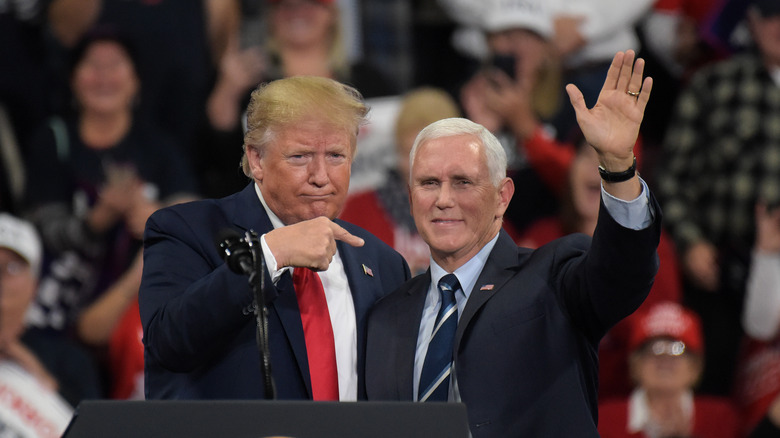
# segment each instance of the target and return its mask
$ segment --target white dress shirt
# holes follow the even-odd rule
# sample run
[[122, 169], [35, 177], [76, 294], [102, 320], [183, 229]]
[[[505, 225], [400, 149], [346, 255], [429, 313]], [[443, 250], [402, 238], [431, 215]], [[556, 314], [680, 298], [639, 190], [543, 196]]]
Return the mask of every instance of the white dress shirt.
[[[342, 261], [337, 251], [327, 270], [318, 272], [325, 294], [330, 318], [333, 330], [338, 376], [339, 394], [339, 401], [357, 401], [357, 338], [356, 317], [353, 299]], [[289, 270], [292, 275], [292, 267], [278, 267], [276, 260], [265, 240], [265, 233], [260, 239], [267, 268], [275, 284], [283, 273]], [[275, 230], [285, 225], [268, 207], [257, 184], [255, 184], [255, 190]]]

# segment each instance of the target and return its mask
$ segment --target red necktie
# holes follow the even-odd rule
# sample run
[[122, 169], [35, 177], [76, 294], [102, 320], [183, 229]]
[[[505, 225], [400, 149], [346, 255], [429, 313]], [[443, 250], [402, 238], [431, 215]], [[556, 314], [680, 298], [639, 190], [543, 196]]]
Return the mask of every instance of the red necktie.
[[309, 268], [295, 268], [293, 272], [293, 281], [303, 326], [310, 374], [313, 400], [339, 400], [338, 380], [333, 331], [323, 287], [318, 275]]

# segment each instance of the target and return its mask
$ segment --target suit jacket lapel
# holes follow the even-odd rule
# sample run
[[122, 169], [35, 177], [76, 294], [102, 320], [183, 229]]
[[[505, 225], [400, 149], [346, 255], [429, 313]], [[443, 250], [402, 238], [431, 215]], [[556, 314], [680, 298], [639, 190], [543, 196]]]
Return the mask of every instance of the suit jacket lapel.
[[409, 288], [403, 298], [397, 302], [394, 310], [395, 318], [395, 332], [399, 338], [397, 343], [398, 349], [397, 354], [394, 355], [396, 362], [395, 366], [397, 378], [397, 390], [401, 400], [414, 399], [413, 389], [414, 365], [420, 325], [427, 292], [431, 282], [430, 269], [412, 280]]
[[[368, 275], [364, 272], [363, 267], [365, 264], [370, 262], [366, 260], [361, 260], [361, 250], [343, 242], [337, 241], [337, 247], [345, 272], [352, 295], [356, 313], [356, 317], [359, 327], [365, 322], [365, 318], [370, 308], [376, 300], [380, 289], [379, 279]], [[360, 346], [362, 340], [358, 339], [358, 345]]]
[[[477, 280], [467, 302], [458, 324], [454, 345], [459, 346], [465, 330], [476, 313], [507, 281], [515, 275], [518, 264], [517, 246], [505, 231], [501, 230], [497, 241], [486, 262], [484, 267]], [[493, 285], [489, 290], [481, 290], [483, 285]]]
[[356, 326], [356, 346], [358, 377], [358, 396], [364, 393], [364, 380], [363, 371], [365, 367], [366, 332], [367, 314], [376, 299], [379, 286], [375, 277], [365, 274], [362, 265], [369, 262], [361, 259], [361, 250], [338, 240], [337, 247], [347, 279], [355, 310]]

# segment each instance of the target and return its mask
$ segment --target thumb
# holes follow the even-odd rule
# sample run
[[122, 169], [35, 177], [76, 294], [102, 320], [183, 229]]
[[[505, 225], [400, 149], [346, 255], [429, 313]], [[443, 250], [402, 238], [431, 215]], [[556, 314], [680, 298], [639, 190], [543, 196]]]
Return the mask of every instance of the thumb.
[[334, 239], [342, 241], [354, 247], [361, 247], [365, 244], [364, 239], [357, 236], [353, 235], [343, 228], [337, 224], [332, 223], [332, 228], [334, 235]]
[[570, 99], [570, 101], [574, 109], [578, 116], [584, 111], [587, 111], [587, 107], [585, 103], [584, 97], [581, 91], [573, 84], [569, 84], [565, 87]]

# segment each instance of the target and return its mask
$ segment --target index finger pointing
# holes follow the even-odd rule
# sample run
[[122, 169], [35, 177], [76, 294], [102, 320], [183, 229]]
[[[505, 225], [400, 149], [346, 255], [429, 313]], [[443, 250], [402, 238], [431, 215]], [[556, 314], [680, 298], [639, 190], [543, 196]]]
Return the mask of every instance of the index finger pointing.
[[337, 224], [332, 223], [333, 227], [334, 239], [342, 241], [354, 247], [362, 247], [365, 243], [364, 239], [357, 236], [353, 235], [343, 228]]

